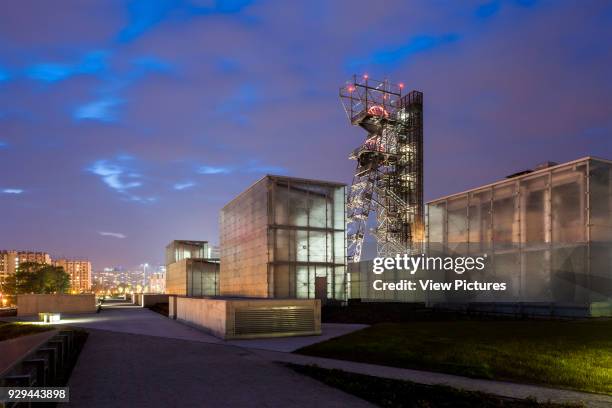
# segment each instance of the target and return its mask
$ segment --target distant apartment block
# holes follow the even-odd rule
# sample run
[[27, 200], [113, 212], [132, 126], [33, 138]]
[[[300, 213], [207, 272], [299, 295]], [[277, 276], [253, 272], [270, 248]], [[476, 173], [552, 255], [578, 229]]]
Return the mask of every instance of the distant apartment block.
[[166, 287], [166, 272], [155, 272], [150, 276], [149, 283], [149, 293], [165, 293]]
[[9, 276], [15, 273], [18, 268], [20, 263], [33, 262], [43, 264], [51, 264], [52, 262], [50, 255], [45, 252], [27, 251], [5, 250], [0, 250], [0, 280], [4, 280]]
[[63, 267], [64, 271], [70, 275], [71, 290], [78, 292], [89, 292], [91, 288], [91, 262], [86, 260], [77, 260], [59, 259], [54, 261], [54, 265]]

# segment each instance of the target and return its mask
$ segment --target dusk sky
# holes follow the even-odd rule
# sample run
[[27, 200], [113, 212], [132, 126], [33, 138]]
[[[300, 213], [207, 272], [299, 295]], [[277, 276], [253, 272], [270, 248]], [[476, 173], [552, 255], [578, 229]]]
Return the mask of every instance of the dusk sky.
[[0, 22], [0, 249], [45, 250], [55, 257], [89, 258], [95, 268], [163, 261], [164, 246], [173, 239], [200, 239], [218, 243], [218, 212], [223, 205], [266, 173], [351, 183], [355, 163], [346, 157], [365, 137], [364, 131], [350, 126], [338, 98], [338, 89], [354, 73], [406, 83], [406, 88], [424, 91], [425, 196], [427, 200], [497, 180], [504, 176], [548, 160], [562, 162], [589, 155], [612, 159], [612, 1], [367, 1], [81, 1], [3, 1]]

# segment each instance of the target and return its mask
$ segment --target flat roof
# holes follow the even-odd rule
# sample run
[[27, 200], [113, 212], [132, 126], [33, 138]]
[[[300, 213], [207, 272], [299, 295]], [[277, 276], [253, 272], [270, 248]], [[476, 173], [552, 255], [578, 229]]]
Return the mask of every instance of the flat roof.
[[174, 244], [175, 243], [187, 244], [192, 245], [199, 245], [206, 244], [210, 243], [208, 241], [194, 240], [172, 240], [166, 247], [166, 248]]
[[258, 184], [268, 179], [276, 181], [277, 180], [281, 181], [298, 182], [311, 184], [322, 185], [337, 187], [346, 187], [346, 183], [313, 179], [308, 179], [295, 177], [276, 175], [271, 174], [267, 174], [257, 180], [222, 207], [222, 209], [226, 207], [245, 194]]
[[425, 204], [429, 204], [448, 199], [453, 197], [463, 195], [475, 191], [488, 188], [506, 183], [515, 182], [513, 181], [529, 178], [534, 176], [540, 174], [560, 168], [591, 160], [603, 162], [612, 165], [612, 160], [604, 159], [591, 156], [587, 156], [575, 160], [540, 169], [531, 171], [527, 173], [504, 179], [494, 182], [459, 192], [443, 196], [426, 202]]

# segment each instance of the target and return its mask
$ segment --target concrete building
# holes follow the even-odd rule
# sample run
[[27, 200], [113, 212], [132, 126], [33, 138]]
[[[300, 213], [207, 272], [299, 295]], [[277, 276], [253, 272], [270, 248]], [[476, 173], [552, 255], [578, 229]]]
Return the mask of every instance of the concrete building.
[[221, 252], [220, 265], [212, 260], [184, 256], [205, 253], [206, 241], [173, 241], [167, 248], [167, 291], [169, 295], [169, 316], [176, 319], [202, 328], [224, 339], [312, 335], [321, 334], [321, 303], [327, 299], [346, 300], [345, 184], [276, 176], [265, 176], [224, 207], [220, 216]]
[[20, 263], [29, 262], [33, 262], [43, 264], [51, 264], [52, 262], [50, 255], [46, 252], [30, 251], [2, 250], [0, 252], [0, 281], [4, 280], [10, 275], [15, 273], [18, 268]]
[[89, 292], [91, 289], [92, 280], [91, 279], [91, 262], [86, 260], [77, 260], [59, 259], [54, 261], [54, 265], [63, 267], [64, 271], [70, 275], [71, 291], [79, 293]]
[[345, 184], [268, 175], [258, 181], [221, 209], [220, 226], [221, 267], [220, 272], [220, 294], [224, 296], [241, 296], [265, 298], [345, 299], [346, 271], [345, 204]]
[[218, 259], [209, 257], [213, 254], [212, 248], [207, 241], [174, 240], [166, 248], [166, 256], [165, 293], [174, 295], [195, 296], [214, 296], [219, 294], [219, 263]]
[[206, 259], [210, 258], [210, 247], [207, 241], [183, 240], [175, 240], [166, 246], [166, 267], [172, 263], [178, 262], [184, 259], [196, 258], [199, 259]]

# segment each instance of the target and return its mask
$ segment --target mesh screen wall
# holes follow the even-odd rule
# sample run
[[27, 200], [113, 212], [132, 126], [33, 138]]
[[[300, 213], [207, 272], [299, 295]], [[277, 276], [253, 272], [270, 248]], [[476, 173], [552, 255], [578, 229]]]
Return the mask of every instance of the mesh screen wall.
[[372, 272], [371, 265], [351, 265], [351, 296], [375, 299], [389, 297], [395, 300], [438, 302], [545, 302], [570, 305], [591, 305], [612, 300], [612, 162], [593, 158], [586, 158], [507, 179], [490, 185], [428, 202], [426, 210], [426, 251], [429, 256], [477, 256], [487, 254], [486, 269], [480, 272], [473, 271], [463, 274], [418, 271], [416, 276], [401, 276], [402, 272], [385, 273], [384, 280], [425, 278], [444, 281], [459, 279], [471, 281], [506, 282], [509, 290], [502, 292], [485, 292], [463, 293], [454, 291], [437, 293], [427, 292], [408, 296], [404, 293], [384, 293], [373, 291], [370, 283]]
[[207, 241], [174, 240], [166, 246], [166, 265], [180, 261], [184, 259], [197, 258], [201, 259], [208, 258], [209, 246]]
[[524, 302], [551, 302], [565, 304], [585, 304], [610, 300], [612, 296], [612, 260], [610, 256], [612, 239], [612, 163], [602, 160], [587, 158], [514, 177], [485, 187], [430, 202], [427, 206], [428, 214], [427, 230], [429, 251], [454, 256], [488, 254], [487, 269], [479, 276], [464, 274], [461, 279], [477, 279], [508, 283], [508, 290], [502, 293], [473, 295], [461, 300], [519, 301]]

